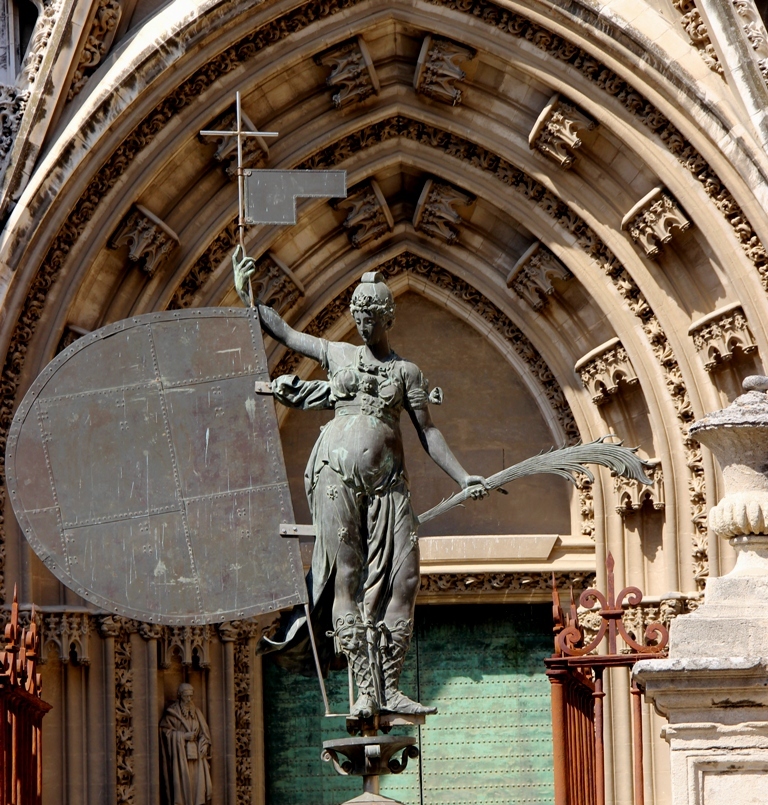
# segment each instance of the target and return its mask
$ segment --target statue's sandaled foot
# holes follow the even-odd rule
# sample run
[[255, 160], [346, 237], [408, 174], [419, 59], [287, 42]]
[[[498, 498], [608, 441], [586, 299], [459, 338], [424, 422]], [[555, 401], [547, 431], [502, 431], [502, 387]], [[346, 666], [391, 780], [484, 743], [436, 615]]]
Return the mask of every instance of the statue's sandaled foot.
[[364, 694], [361, 694], [351, 709], [350, 715], [354, 718], [358, 718], [364, 720], [369, 719], [379, 713], [379, 708], [376, 702], [370, 697]]
[[382, 712], [403, 715], [432, 715], [437, 713], [437, 708], [425, 706], [411, 699], [399, 690], [387, 695], [386, 704], [382, 709]]

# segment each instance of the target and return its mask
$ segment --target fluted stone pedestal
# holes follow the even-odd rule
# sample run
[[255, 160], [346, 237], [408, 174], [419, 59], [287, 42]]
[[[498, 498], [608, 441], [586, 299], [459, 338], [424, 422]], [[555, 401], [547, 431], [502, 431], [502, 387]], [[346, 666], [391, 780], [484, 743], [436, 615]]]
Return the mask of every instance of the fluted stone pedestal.
[[633, 674], [658, 712], [669, 720], [662, 733], [671, 747], [672, 805], [764, 805], [768, 800], [768, 395], [768, 378], [747, 378], [743, 384], [748, 391], [728, 408], [709, 415], [692, 426], [690, 434], [712, 450], [722, 466], [726, 495], [710, 513], [710, 526], [717, 535], [730, 541], [738, 552], [736, 566], [727, 576], [707, 580], [704, 604], [694, 613], [674, 619], [670, 632], [670, 659], [637, 662]]

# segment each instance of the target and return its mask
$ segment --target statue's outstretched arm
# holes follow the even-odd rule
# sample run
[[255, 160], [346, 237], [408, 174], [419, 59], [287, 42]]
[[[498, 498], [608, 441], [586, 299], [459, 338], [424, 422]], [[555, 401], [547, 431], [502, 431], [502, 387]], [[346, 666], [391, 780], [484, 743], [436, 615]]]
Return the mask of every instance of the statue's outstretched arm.
[[[321, 340], [314, 336], [299, 332], [290, 327], [275, 310], [256, 300], [255, 304], [263, 329], [271, 336], [286, 347], [321, 363], [323, 353]], [[238, 245], [232, 257], [235, 287], [238, 295], [246, 307], [251, 307], [250, 295], [248, 290], [249, 282], [256, 269], [255, 262], [252, 258], [246, 256], [242, 247]]]
[[480, 498], [488, 494], [484, 477], [477, 475], [470, 475], [462, 466], [449, 447], [441, 431], [434, 425], [428, 408], [408, 409], [422, 445], [427, 453], [439, 467], [463, 488], [478, 487], [470, 493], [473, 498]]

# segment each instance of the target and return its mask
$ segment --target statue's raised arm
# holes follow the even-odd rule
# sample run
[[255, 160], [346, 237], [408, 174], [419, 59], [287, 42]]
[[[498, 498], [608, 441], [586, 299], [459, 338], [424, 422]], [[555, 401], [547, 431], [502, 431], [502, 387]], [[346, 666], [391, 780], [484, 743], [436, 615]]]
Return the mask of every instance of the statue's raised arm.
[[[256, 299], [254, 305], [257, 309], [263, 329], [276, 340], [290, 349], [312, 359], [322, 363], [323, 359], [323, 351], [321, 339], [295, 330], [289, 326], [275, 310], [263, 304]], [[242, 246], [238, 245], [233, 254], [232, 259], [234, 274], [234, 282], [236, 291], [246, 308], [251, 306], [249, 283], [256, 269], [255, 261], [246, 255]]]

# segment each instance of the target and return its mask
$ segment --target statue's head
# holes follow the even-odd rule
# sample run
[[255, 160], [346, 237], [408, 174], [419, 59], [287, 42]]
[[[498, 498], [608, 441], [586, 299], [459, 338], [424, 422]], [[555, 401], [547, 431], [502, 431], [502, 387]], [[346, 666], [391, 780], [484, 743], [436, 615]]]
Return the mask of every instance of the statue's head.
[[194, 691], [193, 686], [187, 683], [181, 683], [177, 690], [177, 697], [178, 701], [187, 706], [190, 705], [193, 699]]
[[376, 343], [391, 327], [394, 321], [395, 307], [393, 295], [384, 281], [383, 275], [378, 272], [367, 272], [362, 276], [361, 281], [353, 293], [350, 305], [350, 309], [360, 336], [366, 344]]

